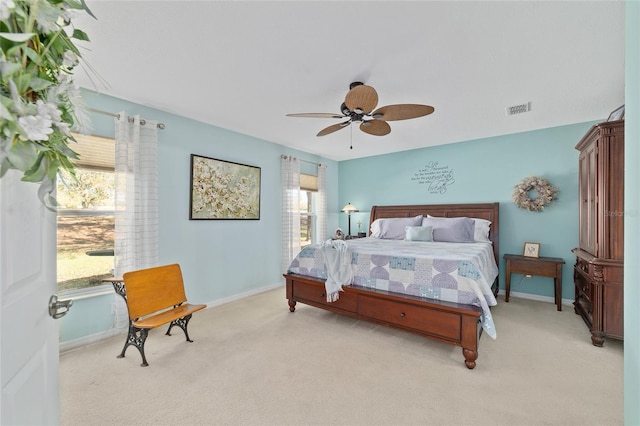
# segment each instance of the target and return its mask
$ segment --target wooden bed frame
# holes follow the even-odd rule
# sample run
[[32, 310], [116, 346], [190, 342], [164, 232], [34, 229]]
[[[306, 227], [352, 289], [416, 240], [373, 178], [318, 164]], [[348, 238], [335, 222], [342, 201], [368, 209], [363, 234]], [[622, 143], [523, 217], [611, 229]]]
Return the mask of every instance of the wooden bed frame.
[[[290, 311], [294, 312], [297, 301], [302, 303], [345, 315], [421, 335], [439, 341], [461, 347], [467, 368], [472, 369], [476, 366], [476, 360], [478, 356], [478, 342], [481, 332], [480, 319], [482, 312], [481, 307], [435, 300], [426, 300], [419, 297], [389, 292], [380, 290], [346, 286], [336, 302], [327, 303], [324, 283], [321, 279], [295, 274], [285, 274], [286, 282], [286, 295]], [[373, 206], [371, 210], [370, 223], [379, 218], [411, 217], [419, 215], [442, 217], [466, 217], [487, 219], [492, 222], [489, 239], [493, 242], [494, 256], [498, 265], [499, 202], [476, 204], [409, 205], [387, 206]], [[497, 294], [498, 278], [495, 279], [493, 291]]]

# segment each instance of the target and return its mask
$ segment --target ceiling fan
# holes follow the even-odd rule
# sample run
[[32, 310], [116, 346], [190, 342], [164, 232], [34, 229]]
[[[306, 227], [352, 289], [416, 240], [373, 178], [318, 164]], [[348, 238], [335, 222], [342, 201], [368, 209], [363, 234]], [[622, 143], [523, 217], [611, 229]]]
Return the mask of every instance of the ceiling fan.
[[426, 105], [414, 104], [400, 104], [383, 106], [375, 110], [378, 102], [378, 95], [375, 89], [360, 82], [354, 82], [349, 85], [350, 90], [346, 95], [345, 100], [340, 107], [341, 113], [304, 113], [286, 114], [291, 117], [325, 118], [348, 119], [341, 122], [322, 129], [316, 136], [323, 136], [349, 126], [355, 122], [360, 122], [360, 130], [371, 135], [382, 136], [389, 134], [391, 130], [388, 121], [404, 120], [428, 115], [434, 112], [434, 107]]

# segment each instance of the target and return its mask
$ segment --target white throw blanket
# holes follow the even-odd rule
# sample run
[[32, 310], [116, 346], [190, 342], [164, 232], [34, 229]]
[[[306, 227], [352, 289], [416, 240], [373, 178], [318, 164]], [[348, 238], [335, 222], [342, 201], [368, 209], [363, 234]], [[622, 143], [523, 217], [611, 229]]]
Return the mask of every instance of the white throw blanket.
[[353, 278], [352, 261], [351, 254], [345, 241], [341, 240], [327, 240], [322, 244], [321, 251], [325, 258], [325, 262], [327, 271], [327, 278], [325, 284], [327, 298], [327, 302], [334, 302], [338, 300], [339, 296], [339, 291], [343, 291], [342, 285], [350, 285]]

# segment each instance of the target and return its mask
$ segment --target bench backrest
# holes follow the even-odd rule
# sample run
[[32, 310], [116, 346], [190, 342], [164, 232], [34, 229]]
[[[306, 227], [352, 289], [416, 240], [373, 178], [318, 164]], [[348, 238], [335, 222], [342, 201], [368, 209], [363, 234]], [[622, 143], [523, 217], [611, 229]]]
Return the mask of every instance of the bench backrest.
[[123, 275], [125, 289], [126, 293], [128, 310], [130, 319], [136, 319], [161, 310], [186, 302], [186, 298], [181, 270], [178, 264], [169, 265], [128, 272]]

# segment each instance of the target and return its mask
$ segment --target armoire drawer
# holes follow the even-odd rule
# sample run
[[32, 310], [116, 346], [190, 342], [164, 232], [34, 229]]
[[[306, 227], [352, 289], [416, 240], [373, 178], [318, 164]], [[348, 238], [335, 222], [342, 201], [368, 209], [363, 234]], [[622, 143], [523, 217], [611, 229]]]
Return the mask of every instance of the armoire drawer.
[[591, 276], [593, 273], [592, 269], [592, 265], [583, 259], [577, 257], [576, 262], [574, 268], [577, 270], [582, 272], [588, 276]]
[[592, 287], [590, 283], [589, 277], [580, 269], [576, 267], [574, 270], [574, 281], [576, 293], [576, 297], [581, 296], [585, 298], [591, 303], [592, 297]]

